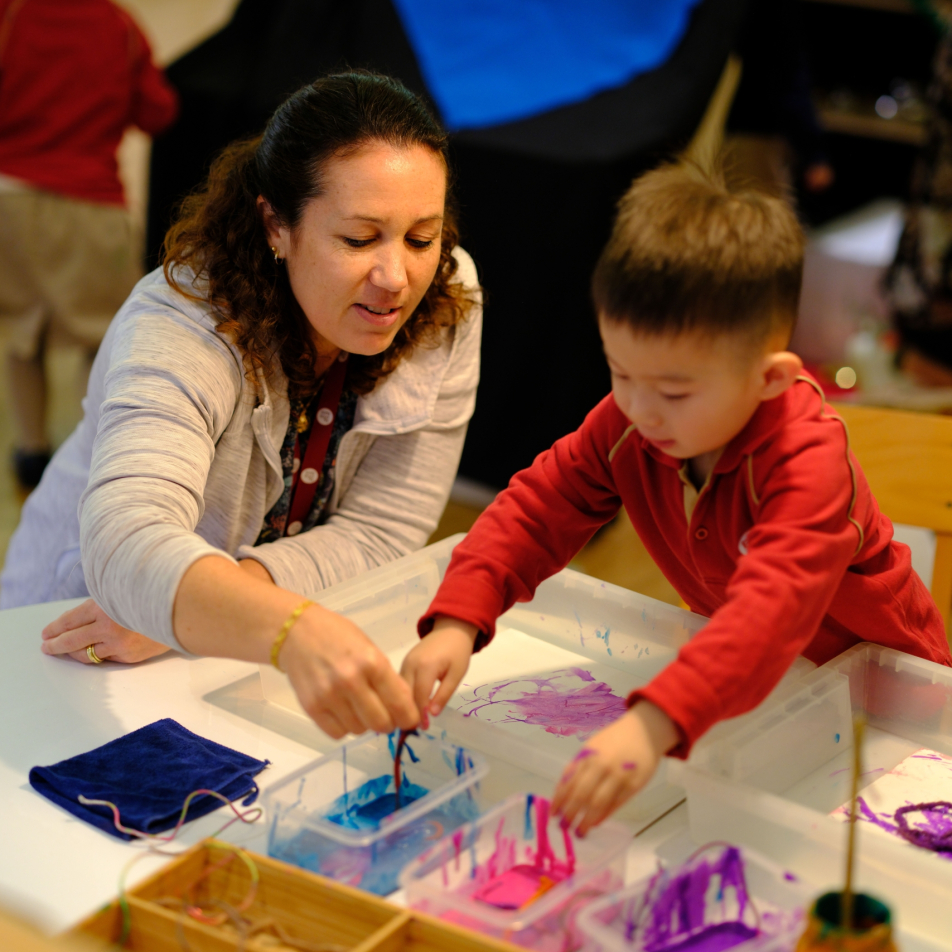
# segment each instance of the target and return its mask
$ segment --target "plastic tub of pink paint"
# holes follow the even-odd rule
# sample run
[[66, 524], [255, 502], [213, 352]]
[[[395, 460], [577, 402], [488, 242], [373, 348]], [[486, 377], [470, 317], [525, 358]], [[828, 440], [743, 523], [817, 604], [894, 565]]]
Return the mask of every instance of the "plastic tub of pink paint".
[[363, 735], [300, 769], [264, 791], [264, 804], [269, 820], [268, 855], [382, 896], [397, 889], [402, 867], [446, 834], [480, 815], [479, 784], [489, 767], [479, 754], [427, 733], [409, 736], [402, 750], [399, 795], [394, 781], [398, 731], [390, 735]]
[[512, 797], [438, 843], [406, 867], [401, 877], [408, 905], [453, 923], [542, 952], [560, 952], [578, 947], [581, 941], [575, 920], [586, 904], [622, 886], [626, 853], [632, 839], [630, 831], [616, 823], [606, 822], [580, 840], [550, 813], [547, 799], [523, 793]]
[[805, 912], [817, 890], [754, 852], [718, 842], [696, 849], [688, 837], [680, 835], [659, 848], [659, 870], [623, 890], [591, 903], [579, 916], [578, 927], [584, 937], [584, 952], [778, 952], [792, 952], [803, 929]]

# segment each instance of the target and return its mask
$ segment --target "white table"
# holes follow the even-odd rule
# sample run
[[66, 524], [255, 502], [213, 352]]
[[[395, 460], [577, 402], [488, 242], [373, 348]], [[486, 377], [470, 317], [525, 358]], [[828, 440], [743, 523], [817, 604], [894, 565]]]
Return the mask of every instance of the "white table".
[[[106, 663], [97, 666], [44, 656], [39, 649], [41, 628], [79, 601], [65, 601], [0, 612], [0, 820], [0, 904], [51, 933], [66, 929], [116, 896], [120, 871], [141, 849], [86, 825], [36, 793], [27, 781], [30, 769], [85, 752], [164, 717], [172, 717], [190, 731], [272, 763], [257, 779], [264, 788], [334, 745], [314, 727], [270, 708], [261, 697], [256, 664], [216, 659], [187, 660], [174, 653], [134, 666]], [[636, 839], [629, 860], [629, 879], [652, 867], [656, 843], [686, 826], [686, 809], [681, 805]], [[187, 825], [175, 843], [187, 846], [216, 831], [231, 814], [222, 810]], [[234, 824], [222, 837], [266, 853], [265, 822], [250, 827]], [[156, 869], [165, 859], [147, 855], [132, 868], [128, 880], [131, 885]]]

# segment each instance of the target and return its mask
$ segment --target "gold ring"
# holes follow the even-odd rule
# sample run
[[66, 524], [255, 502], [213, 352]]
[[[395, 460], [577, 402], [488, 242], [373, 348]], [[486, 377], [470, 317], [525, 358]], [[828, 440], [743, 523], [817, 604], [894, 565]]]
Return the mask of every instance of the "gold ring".
[[102, 664], [104, 659], [99, 658], [96, 653], [94, 645], [90, 644], [86, 649], [86, 654], [90, 661], [94, 664]]

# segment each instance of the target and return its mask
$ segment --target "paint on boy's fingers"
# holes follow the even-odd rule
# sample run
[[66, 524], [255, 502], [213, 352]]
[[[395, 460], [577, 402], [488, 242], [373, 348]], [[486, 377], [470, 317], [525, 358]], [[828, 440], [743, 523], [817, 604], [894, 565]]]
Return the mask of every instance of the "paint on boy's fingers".
[[632, 761], [627, 761], [621, 764], [623, 770], [629, 771], [637, 769], [637, 763]]
[[590, 757], [595, 756], [596, 751], [590, 748], [582, 748], [573, 759], [573, 762], [581, 761]]

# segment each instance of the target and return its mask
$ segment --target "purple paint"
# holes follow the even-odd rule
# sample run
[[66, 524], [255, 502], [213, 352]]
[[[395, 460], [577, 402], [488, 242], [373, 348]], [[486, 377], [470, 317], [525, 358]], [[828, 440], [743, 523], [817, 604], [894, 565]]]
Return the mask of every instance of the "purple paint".
[[[909, 803], [898, 809], [894, 815], [887, 813], [878, 813], [870, 808], [862, 796], [857, 796], [858, 818], [868, 822], [891, 834], [898, 836], [919, 847], [932, 850], [947, 859], [952, 859], [952, 804], [942, 801], [920, 804]], [[915, 817], [911, 826], [907, 817]]]
[[[860, 774], [861, 778], [883, 771], [885, 768], [879, 767], [864, 772]], [[832, 772], [829, 776], [831, 778], [836, 776], [839, 774], [851, 771], [852, 767], [845, 767]]]
[[[476, 697], [461, 708], [465, 716], [480, 716], [479, 711], [505, 705], [505, 716], [494, 722], [498, 723], [524, 723], [542, 727], [547, 732], [562, 736], [577, 736], [583, 740], [615, 721], [628, 710], [626, 700], [614, 694], [608, 684], [596, 681], [593, 675], [585, 669], [574, 667], [557, 671], [547, 678], [523, 678], [491, 685], [485, 685], [475, 691]], [[522, 690], [518, 685], [532, 685], [532, 690]]]
[[637, 763], [632, 761], [627, 761], [622, 764], [622, 769], [630, 771], [637, 768]]
[[[952, 804], [947, 801], [934, 801], [929, 803], [909, 804], [899, 808], [894, 815], [899, 835], [914, 845], [936, 852], [952, 853]], [[907, 817], [914, 817], [915, 826], [910, 826]]]
[[646, 952], [723, 952], [760, 934], [757, 926], [743, 920], [756, 915], [747, 890], [742, 859], [738, 849], [727, 845], [712, 860], [702, 856], [690, 861], [674, 876], [657, 876], [653, 879], [638, 918], [626, 924], [625, 937], [632, 940], [637, 932], [641, 933], [640, 947]]

